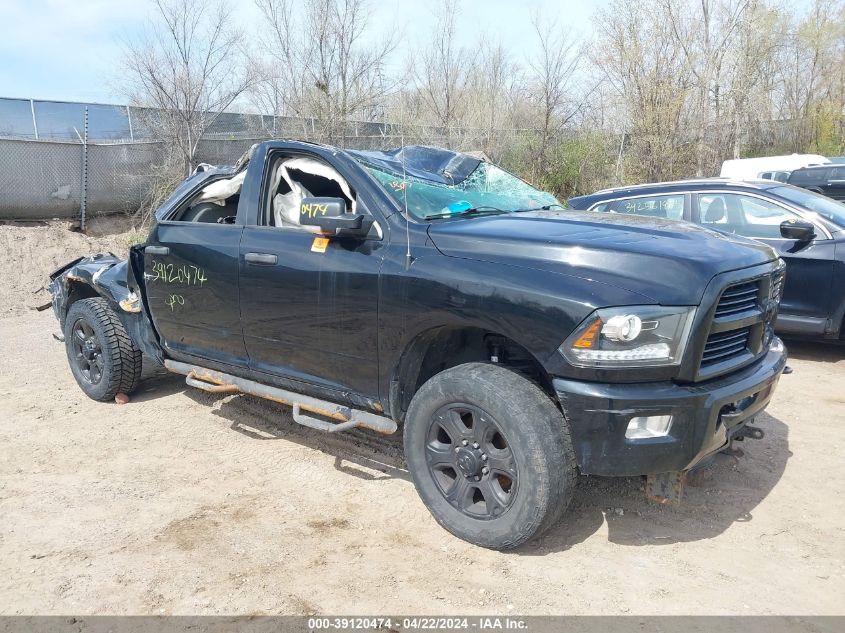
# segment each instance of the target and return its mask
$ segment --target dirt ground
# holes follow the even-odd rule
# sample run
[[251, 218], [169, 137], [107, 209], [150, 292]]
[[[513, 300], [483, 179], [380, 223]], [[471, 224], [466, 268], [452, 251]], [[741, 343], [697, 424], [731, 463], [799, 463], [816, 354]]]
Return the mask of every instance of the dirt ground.
[[744, 458], [722, 457], [689, 487], [682, 507], [659, 507], [644, 500], [640, 479], [583, 478], [568, 516], [546, 536], [513, 553], [500, 553], [472, 547], [443, 531], [423, 508], [405, 469], [398, 440], [362, 433], [330, 437], [294, 425], [286, 408], [245, 396], [216, 396], [187, 388], [181, 379], [149, 371], [140, 391], [126, 406], [89, 401], [77, 387], [67, 367], [63, 346], [50, 336], [58, 329], [50, 311], [36, 312], [29, 307], [47, 300], [44, 292], [33, 294], [53, 265], [104, 248], [123, 250], [132, 236], [105, 222], [93, 239], [54, 225], [0, 226], [0, 476], [0, 613], [5, 614], [485, 614], [845, 614], [845, 504], [843, 500], [845, 405], [845, 347], [790, 343], [792, 374], [784, 376], [767, 414], [758, 419], [766, 438], [744, 443]]
[[86, 228], [86, 234], [69, 229], [71, 223], [67, 221], [0, 223], [0, 289], [0, 316], [28, 313], [30, 307], [39, 303], [49, 302], [49, 295], [41, 289], [48, 281], [46, 276], [59, 266], [80, 256], [102, 252], [111, 252], [125, 258], [130, 244], [141, 240], [142, 234], [131, 228], [129, 221], [121, 215], [101, 218], [93, 218]]

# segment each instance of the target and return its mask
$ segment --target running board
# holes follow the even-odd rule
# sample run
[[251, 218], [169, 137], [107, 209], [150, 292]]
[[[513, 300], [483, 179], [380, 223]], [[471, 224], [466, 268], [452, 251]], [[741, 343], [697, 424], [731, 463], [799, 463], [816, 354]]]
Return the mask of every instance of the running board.
[[[186, 376], [187, 385], [212, 393], [245, 393], [293, 407], [293, 420], [300, 425], [327, 432], [335, 433], [357, 428], [365, 428], [384, 434], [396, 433], [397, 423], [390, 418], [285, 390], [213, 370], [171, 360], [165, 360], [164, 365], [168, 371]], [[305, 411], [336, 421], [332, 422], [304, 413]]]

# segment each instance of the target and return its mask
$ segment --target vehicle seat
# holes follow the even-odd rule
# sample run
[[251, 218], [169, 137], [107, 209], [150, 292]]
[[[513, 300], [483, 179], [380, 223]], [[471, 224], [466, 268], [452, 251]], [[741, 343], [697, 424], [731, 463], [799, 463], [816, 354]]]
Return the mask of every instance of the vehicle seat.
[[710, 204], [705, 212], [703, 220], [704, 223], [716, 223], [720, 222], [725, 218], [726, 212], [725, 204], [723, 198], [715, 198]]

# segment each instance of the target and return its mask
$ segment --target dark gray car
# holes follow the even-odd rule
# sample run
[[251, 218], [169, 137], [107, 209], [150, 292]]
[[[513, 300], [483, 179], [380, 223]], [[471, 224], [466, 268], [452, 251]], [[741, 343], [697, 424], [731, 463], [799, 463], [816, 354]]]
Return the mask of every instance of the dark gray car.
[[804, 167], [793, 171], [789, 176], [787, 183], [839, 200], [845, 200], [845, 165], [835, 165], [829, 164]]
[[[570, 199], [569, 204], [573, 209], [656, 217], [693, 222], [709, 228], [762, 241], [775, 249], [787, 265], [786, 283], [776, 328], [779, 333], [828, 339], [845, 339], [845, 205], [817, 193], [772, 181], [739, 182], [722, 179], [701, 179], [652, 184], [606, 190]], [[831, 168], [845, 170], [845, 166]]]

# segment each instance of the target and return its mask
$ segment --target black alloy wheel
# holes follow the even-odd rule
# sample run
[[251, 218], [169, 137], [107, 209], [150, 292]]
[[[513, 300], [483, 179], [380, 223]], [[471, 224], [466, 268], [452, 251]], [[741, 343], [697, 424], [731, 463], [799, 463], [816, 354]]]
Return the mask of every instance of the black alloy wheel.
[[83, 317], [75, 321], [72, 328], [71, 346], [74, 352], [74, 360], [82, 378], [92, 385], [98, 385], [102, 379], [104, 368], [104, 362], [102, 344], [93, 329]]
[[118, 315], [107, 301], [101, 297], [77, 300], [69, 307], [64, 323], [65, 348], [70, 368], [77, 383], [84, 393], [96, 401], [111, 401], [119, 393], [130, 395], [139, 383], [142, 367], [142, 354], [127, 333]]
[[455, 508], [471, 518], [488, 520], [502, 516], [507, 511], [516, 495], [519, 482], [517, 467], [512, 450], [500, 426], [491, 415], [472, 405], [460, 403], [446, 405], [436, 412], [431, 422], [425, 452], [429, 471], [443, 497]]
[[553, 399], [535, 382], [511, 369], [493, 363], [473, 362], [446, 369], [428, 379], [414, 394], [404, 420], [403, 441], [408, 470], [421, 499], [441, 526], [468, 542], [495, 549], [512, 549], [543, 532], [556, 522], [569, 503], [577, 478], [577, 465], [567, 421]]

